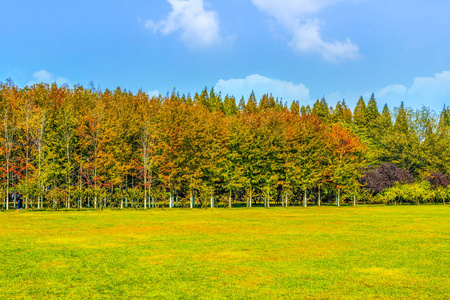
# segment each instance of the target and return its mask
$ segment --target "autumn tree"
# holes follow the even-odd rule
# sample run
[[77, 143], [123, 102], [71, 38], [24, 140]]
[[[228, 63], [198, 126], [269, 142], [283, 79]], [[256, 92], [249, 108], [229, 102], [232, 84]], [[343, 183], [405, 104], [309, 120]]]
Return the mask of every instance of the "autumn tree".
[[15, 96], [17, 88], [11, 83], [10, 84], [2, 85], [1, 104], [2, 104], [1, 111], [1, 118], [3, 130], [2, 131], [2, 153], [5, 159], [6, 179], [6, 210], [9, 210], [10, 184], [11, 186], [11, 167], [13, 154], [16, 147], [17, 139], [16, 133], [17, 129], [17, 115], [14, 111], [18, 108], [14, 104]]
[[327, 151], [329, 151], [330, 166], [331, 174], [330, 173], [331, 180], [335, 185], [337, 192], [337, 205], [340, 206], [340, 193], [342, 189], [347, 189], [353, 185], [360, 175], [361, 169], [364, 165], [363, 155], [365, 151], [365, 147], [358, 137], [354, 136], [349, 130], [337, 124], [331, 126], [327, 140], [328, 140], [327, 147]]

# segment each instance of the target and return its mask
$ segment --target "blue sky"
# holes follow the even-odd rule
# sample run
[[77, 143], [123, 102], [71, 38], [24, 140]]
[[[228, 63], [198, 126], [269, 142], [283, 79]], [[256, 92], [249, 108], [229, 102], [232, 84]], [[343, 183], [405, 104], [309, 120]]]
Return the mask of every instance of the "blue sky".
[[331, 105], [344, 98], [352, 109], [361, 94], [367, 101], [373, 91], [380, 109], [385, 102], [392, 108], [404, 101], [407, 107], [419, 108], [424, 104], [439, 112], [445, 104], [450, 104], [450, 23], [448, 19], [450, 1], [439, 0], [276, 0], [161, 0], [33, 1], [15, 0], [2, 3], [0, 13], [0, 81], [10, 77], [21, 87], [40, 81], [87, 85], [91, 80], [103, 89], [121, 87], [134, 92], [142, 88], [146, 92], [164, 94], [175, 87], [182, 93], [199, 92], [206, 86], [222, 93], [248, 97], [252, 89], [260, 96], [267, 91], [289, 103], [298, 99], [302, 105], [310, 104], [323, 95]]

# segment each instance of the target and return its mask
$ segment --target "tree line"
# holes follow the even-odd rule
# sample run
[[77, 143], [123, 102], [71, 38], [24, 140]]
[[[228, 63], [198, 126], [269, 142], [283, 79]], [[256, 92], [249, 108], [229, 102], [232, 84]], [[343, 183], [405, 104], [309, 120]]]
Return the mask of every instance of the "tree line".
[[200, 207], [270, 205], [286, 206], [331, 203], [339, 206], [343, 203], [444, 203], [450, 195], [447, 177], [450, 171], [449, 136], [450, 130], [450, 110], [446, 106], [438, 116], [426, 106], [416, 111], [401, 105], [391, 110], [385, 104], [380, 114], [373, 94], [367, 104], [360, 98], [353, 113], [344, 100], [331, 107], [324, 98], [318, 99], [312, 107], [293, 101], [290, 106], [267, 93], [257, 100], [253, 91], [248, 99], [236, 99], [205, 88], [201, 93], [181, 95], [175, 91], [164, 96], [151, 97], [142, 91], [135, 93], [120, 89], [100, 91], [92, 83], [88, 89], [78, 84], [74, 87], [40, 84], [21, 88], [9, 80], [0, 84], [0, 118], [2, 127], [0, 141], [2, 210], [15, 208], [19, 197], [25, 209], [102, 208]]

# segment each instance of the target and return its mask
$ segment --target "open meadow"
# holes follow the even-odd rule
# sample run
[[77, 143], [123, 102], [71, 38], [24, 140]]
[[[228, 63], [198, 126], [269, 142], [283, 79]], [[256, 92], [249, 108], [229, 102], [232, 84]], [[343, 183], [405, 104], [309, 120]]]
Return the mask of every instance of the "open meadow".
[[445, 205], [429, 206], [384, 206], [284, 208], [178, 209], [79, 211], [0, 212], [0, 299], [44, 298], [49, 299], [112, 299], [249, 299], [346, 299], [444, 299], [450, 294], [450, 208]]

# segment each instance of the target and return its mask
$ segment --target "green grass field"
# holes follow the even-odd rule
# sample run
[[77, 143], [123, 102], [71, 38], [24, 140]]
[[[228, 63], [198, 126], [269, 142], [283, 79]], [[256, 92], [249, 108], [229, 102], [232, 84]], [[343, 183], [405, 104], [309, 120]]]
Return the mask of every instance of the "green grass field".
[[338, 299], [346, 298], [365, 299], [448, 299], [450, 292], [450, 206], [340, 207], [280, 208], [186, 209], [135, 211], [114, 211], [6, 212], [0, 213], [0, 299], [51, 298], [68, 299], [145, 299], [149, 298], [160, 299]]

